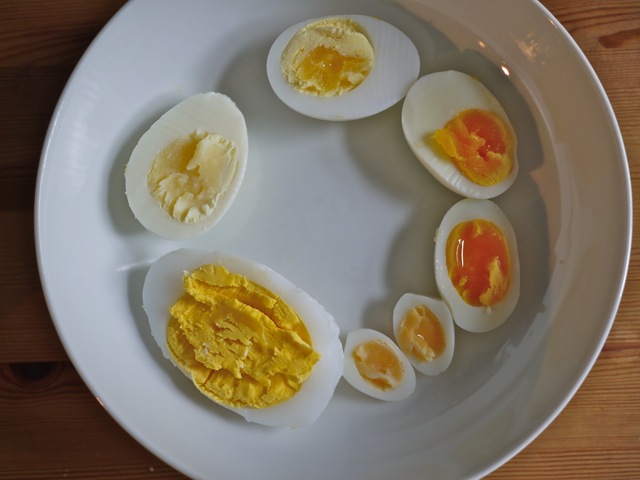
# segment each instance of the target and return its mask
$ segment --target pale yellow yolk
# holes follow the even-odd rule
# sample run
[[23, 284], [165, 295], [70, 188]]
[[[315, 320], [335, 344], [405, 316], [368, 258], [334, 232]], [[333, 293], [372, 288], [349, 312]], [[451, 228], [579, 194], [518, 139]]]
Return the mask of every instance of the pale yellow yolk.
[[384, 342], [377, 340], [370, 340], [359, 345], [353, 350], [352, 354], [357, 370], [365, 381], [378, 390], [387, 391], [397, 387], [400, 383], [404, 375], [404, 370], [400, 359], [392, 349]]
[[470, 109], [459, 113], [444, 126], [433, 134], [432, 138], [441, 147], [461, 173], [470, 180], [480, 185], [487, 186], [498, 184], [507, 178], [513, 169], [514, 165], [514, 158], [515, 138], [510, 129], [500, 117], [494, 113], [477, 109]]
[[157, 155], [149, 172], [147, 180], [148, 189], [166, 213], [176, 220], [183, 223], [191, 223], [199, 221], [211, 214], [215, 208], [220, 197], [229, 186], [235, 174], [237, 166], [237, 149], [233, 142], [217, 134], [197, 131], [177, 139], [168, 145]]
[[405, 353], [414, 357], [423, 362], [430, 361], [438, 357], [444, 352], [446, 345], [446, 338], [443, 327], [439, 320], [431, 310], [425, 305], [419, 305], [407, 312], [400, 324], [398, 331], [398, 344]]
[[470, 305], [490, 307], [501, 301], [507, 293], [509, 286], [510, 259], [509, 248], [504, 236], [498, 227], [490, 221], [480, 219], [459, 223], [451, 232], [447, 240], [446, 251], [446, 259], [449, 275], [453, 284], [464, 301]]
[[233, 407], [265, 408], [282, 402], [295, 395], [309, 376], [320, 356], [313, 348], [306, 327], [294, 311], [281, 299], [268, 290], [240, 275], [229, 273], [223, 266], [205, 265], [184, 276], [185, 293], [171, 308], [171, 318], [167, 331], [169, 350], [178, 364], [190, 373], [197, 388], [214, 401]]
[[289, 83], [298, 90], [304, 93], [322, 96], [332, 96], [344, 94], [360, 85], [368, 75], [374, 62], [374, 54], [372, 46], [359, 25], [350, 19], [340, 18], [328, 18], [307, 25], [293, 36], [283, 51], [281, 62], [282, 72]]

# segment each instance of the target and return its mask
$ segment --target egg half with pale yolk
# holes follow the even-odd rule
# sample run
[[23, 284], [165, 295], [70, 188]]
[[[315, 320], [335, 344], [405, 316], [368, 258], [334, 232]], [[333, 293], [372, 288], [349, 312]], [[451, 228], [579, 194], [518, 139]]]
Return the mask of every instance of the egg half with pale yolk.
[[394, 342], [389, 337], [378, 331], [365, 328], [351, 331], [347, 336], [344, 349], [344, 371], [343, 375], [346, 381], [359, 391], [374, 398], [387, 401], [396, 401], [405, 399], [413, 393], [416, 383], [415, 372], [410, 362]]
[[352, 120], [371, 116], [393, 106], [403, 98], [419, 74], [420, 59], [415, 45], [403, 32], [383, 20], [363, 15], [342, 15], [317, 18], [299, 23], [288, 28], [278, 36], [272, 45], [267, 58], [267, 76], [273, 90], [279, 99], [292, 109], [307, 116], [325, 120]]
[[417, 80], [408, 92], [403, 104], [402, 125], [406, 140], [416, 156], [435, 178], [448, 188], [461, 195], [472, 198], [489, 199], [501, 194], [511, 186], [517, 177], [518, 165], [516, 151], [517, 143], [514, 129], [503, 107], [491, 92], [478, 80], [464, 73], [456, 71], [443, 71], [424, 76]]
[[190, 238], [204, 233], [213, 227], [225, 214], [236, 197], [244, 177], [248, 154], [248, 136], [244, 116], [234, 102], [226, 95], [215, 92], [206, 92], [190, 96], [167, 111], [144, 133], [133, 150], [125, 171], [125, 182], [126, 194], [130, 207], [136, 218], [147, 230], [168, 239], [177, 240]]
[[454, 324], [450, 310], [443, 300], [422, 295], [407, 293], [400, 297], [393, 310], [393, 328], [396, 342], [416, 370], [427, 375], [436, 375], [445, 371], [451, 363], [453, 357], [455, 342], [455, 333]]
[[248, 421], [270, 426], [300, 427], [313, 424], [328, 405], [343, 371], [343, 354], [338, 327], [332, 316], [313, 298], [272, 269], [247, 259], [223, 253], [189, 249], [182, 249], [168, 253], [154, 262], [147, 273], [143, 289], [143, 304], [153, 336], [164, 355], [194, 383], [195, 389], [216, 403], [241, 415]]
[[485, 332], [498, 327], [511, 315], [518, 301], [520, 286], [520, 273], [518, 252], [515, 233], [509, 220], [502, 210], [490, 200], [464, 199], [453, 205], [442, 219], [435, 238], [435, 278], [440, 294], [450, 307], [455, 323], [463, 329], [473, 332]]

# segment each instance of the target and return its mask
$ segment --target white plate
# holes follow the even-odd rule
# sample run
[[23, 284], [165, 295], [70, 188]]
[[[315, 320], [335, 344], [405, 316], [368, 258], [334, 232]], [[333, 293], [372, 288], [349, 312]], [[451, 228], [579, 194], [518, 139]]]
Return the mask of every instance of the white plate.
[[[162, 459], [192, 477], [222, 480], [241, 478], [371, 479], [479, 477], [498, 467], [530, 442], [562, 409], [586, 376], [607, 336], [621, 296], [629, 256], [631, 232], [630, 178], [619, 130], [602, 87], [580, 51], [557, 21], [536, 2], [504, 0], [301, 1], [297, 0], [211, 1], [137, 0], [126, 5], [95, 40], [70, 79], [54, 115], [43, 152], [36, 197], [37, 250], [42, 281], [51, 313], [66, 350], [86, 383], [113, 416], [134, 437]], [[500, 328], [487, 334], [459, 333], [452, 367], [438, 378], [419, 377], [416, 393], [404, 402], [387, 404], [367, 399], [341, 381], [328, 408], [313, 427], [297, 430], [264, 428], [248, 423], [205, 400], [163, 356], [152, 339], [141, 305], [141, 287], [148, 265], [160, 255], [182, 246], [213, 248], [252, 258], [277, 270], [318, 299], [336, 318], [344, 334], [359, 326], [390, 332], [390, 311], [405, 291], [435, 295], [432, 253], [434, 231], [446, 210], [459, 198], [436, 182], [413, 156], [402, 136], [399, 105], [373, 118], [347, 123], [329, 123], [300, 116], [279, 102], [266, 81], [265, 60], [272, 41], [287, 27], [309, 17], [354, 12], [380, 17], [402, 29], [417, 44], [422, 60], [422, 73], [453, 68], [478, 76], [501, 100], [514, 123], [519, 141], [520, 175], [511, 189], [496, 200], [513, 222], [521, 251], [522, 295], [514, 316]], [[216, 89], [232, 97], [247, 117], [251, 152], [244, 185], [226, 217], [210, 233], [190, 242], [170, 242], [149, 234], [135, 221], [124, 195], [123, 169], [138, 138], [161, 113], [192, 93]]]

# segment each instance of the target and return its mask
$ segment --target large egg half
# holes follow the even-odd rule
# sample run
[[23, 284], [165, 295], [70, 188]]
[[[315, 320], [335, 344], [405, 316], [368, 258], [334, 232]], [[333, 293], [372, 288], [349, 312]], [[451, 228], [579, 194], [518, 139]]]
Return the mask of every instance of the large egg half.
[[511, 315], [518, 301], [520, 286], [520, 271], [517, 245], [515, 233], [509, 220], [502, 210], [490, 200], [465, 199], [453, 205], [443, 218], [437, 231], [435, 241], [435, 278], [440, 295], [450, 307], [454, 321], [459, 327], [471, 332], [484, 332], [497, 328]]
[[[402, 117], [402, 126], [406, 140], [417, 158], [438, 181], [451, 190], [465, 197], [484, 199], [496, 197], [506, 191], [514, 182], [518, 174], [517, 145], [514, 129], [503, 107], [493, 94], [477, 79], [461, 72], [451, 70], [432, 73], [422, 77], [415, 82], [407, 94], [403, 104]], [[447, 153], [433, 138], [434, 133], [444, 127], [459, 114], [475, 110], [485, 112], [485, 122], [497, 117], [502, 124], [504, 140], [508, 140], [508, 153], [511, 163], [511, 170], [506, 169], [493, 184], [485, 185], [471, 179], [458, 168]], [[468, 142], [470, 138], [465, 138], [462, 143]]]
[[[281, 101], [295, 111], [310, 117], [326, 120], [352, 120], [367, 117], [380, 112], [394, 105], [402, 99], [419, 75], [420, 59], [415, 45], [403, 32], [385, 21], [365, 15], [339, 15], [341, 16], [323, 17], [301, 22], [288, 28], [278, 36], [272, 45], [267, 58], [267, 75], [272, 88]], [[335, 18], [351, 20], [356, 23], [372, 47], [374, 58], [372, 68], [364, 80], [355, 88], [345, 93], [334, 96], [314, 95], [302, 92], [292, 86], [285, 77], [281, 64], [283, 53], [290, 41], [300, 30], [313, 23]]]
[[454, 324], [450, 310], [446, 303], [441, 299], [410, 293], [406, 293], [400, 297], [393, 310], [393, 328], [396, 342], [416, 370], [427, 375], [437, 375], [445, 371], [450, 365], [453, 357], [455, 344], [455, 333]]
[[[245, 174], [248, 152], [248, 136], [244, 116], [234, 102], [226, 95], [214, 92], [196, 94], [184, 100], [163, 114], [142, 136], [132, 152], [125, 171], [126, 194], [130, 207], [136, 218], [146, 229], [167, 239], [178, 240], [191, 238], [204, 233], [210, 229], [223, 217], [236, 197]], [[186, 164], [179, 166], [179, 171], [172, 170], [160, 176], [167, 187], [160, 193], [165, 197], [161, 200], [151, 192], [156, 185], [150, 185], [150, 172], [158, 155], [175, 145], [181, 142], [182, 148], [178, 161], [177, 149], [166, 155], [172, 162]], [[199, 137], [209, 136], [194, 149], [193, 135]], [[181, 183], [192, 186], [190, 190], [180, 187]], [[225, 148], [229, 150], [229, 158], [224, 158]], [[190, 158], [199, 160], [200, 164], [189, 162]], [[218, 139], [219, 143], [213, 142], [212, 138]], [[196, 152], [203, 152], [199, 157]]]
[[190, 249], [179, 249], [164, 255], [152, 264], [147, 274], [143, 289], [143, 305], [148, 318], [152, 335], [165, 357], [190, 378], [189, 372], [179, 367], [174, 361], [167, 345], [167, 329], [171, 315], [168, 310], [184, 292], [183, 283], [183, 273], [207, 264], [222, 265], [229, 271], [243, 276], [271, 291], [287, 303], [298, 315], [306, 327], [312, 342], [313, 349], [319, 353], [320, 357], [309, 376], [295, 395], [279, 404], [264, 408], [236, 408], [220, 403], [224, 407], [241, 415], [248, 421], [270, 426], [280, 426], [299, 427], [313, 424], [324, 410], [332, 397], [336, 386], [343, 372], [343, 356], [342, 345], [339, 339], [339, 328], [331, 315], [314, 299], [283, 276], [270, 268], [248, 259], [220, 252]]

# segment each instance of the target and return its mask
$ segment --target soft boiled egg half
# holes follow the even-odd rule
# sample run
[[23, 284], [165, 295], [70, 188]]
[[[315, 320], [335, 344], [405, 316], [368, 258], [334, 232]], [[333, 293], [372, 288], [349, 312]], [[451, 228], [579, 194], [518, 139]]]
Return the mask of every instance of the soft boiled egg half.
[[515, 233], [509, 220], [502, 210], [490, 200], [464, 199], [453, 205], [443, 218], [437, 231], [435, 241], [435, 278], [440, 294], [450, 307], [454, 321], [459, 327], [471, 332], [484, 332], [497, 328], [511, 315], [518, 301], [520, 285], [520, 273], [518, 252]]
[[453, 357], [455, 341], [455, 334], [454, 323], [449, 308], [443, 300], [422, 295], [407, 293], [400, 297], [393, 310], [393, 328], [396, 341], [398, 345], [415, 369], [426, 375], [437, 375], [445, 371], [451, 363]]
[[272, 269], [247, 259], [223, 253], [189, 249], [181, 249], [169, 253], [154, 262], [149, 269], [143, 288], [143, 305], [148, 318], [153, 337], [164, 355], [191, 380], [199, 391], [218, 404], [241, 415], [248, 421], [270, 426], [300, 427], [313, 424], [328, 405], [343, 371], [343, 353], [338, 327], [332, 316], [313, 298]]
[[402, 126], [406, 140], [416, 156], [432, 175], [445, 186], [455, 192], [466, 197], [484, 199], [492, 198], [505, 192], [515, 181], [518, 170], [515, 131], [503, 107], [491, 92], [477, 79], [459, 71], [443, 71], [424, 76], [417, 80], [408, 92], [403, 104], [402, 117]]
[[142, 136], [132, 152], [125, 171], [126, 195], [131, 209], [138, 221], [148, 230], [167, 239], [177, 240], [190, 238], [201, 234], [212, 228], [225, 214], [239, 191], [246, 169], [248, 150], [248, 134], [243, 114], [229, 97], [221, 93], [209, 92], [194, 95], [181, 102], [162, 115]]
[[412, 394], [415, 389], [416, 379], [414, 370], [410, 362], [394, 342], [390, 338], [379, 331], [365, 328], [351, 331], [347, 336], [344, 349], [344, 379], [355, 388], [363, 393], [379, 400], [392, 401], [403, 400]]
[[383, 20], [363, 15], [344, 15], [313, 19], [293, 25], [277, 37], [269, 52], [267, 60], [267, 75], [274, 92], [287, 105], [294, 110], [307, 116], [325, 120], [352, 120], [371, 116], [392, 106], [402, 99], [419, 75], [420, 61], [416, 47], [403, 32]]

